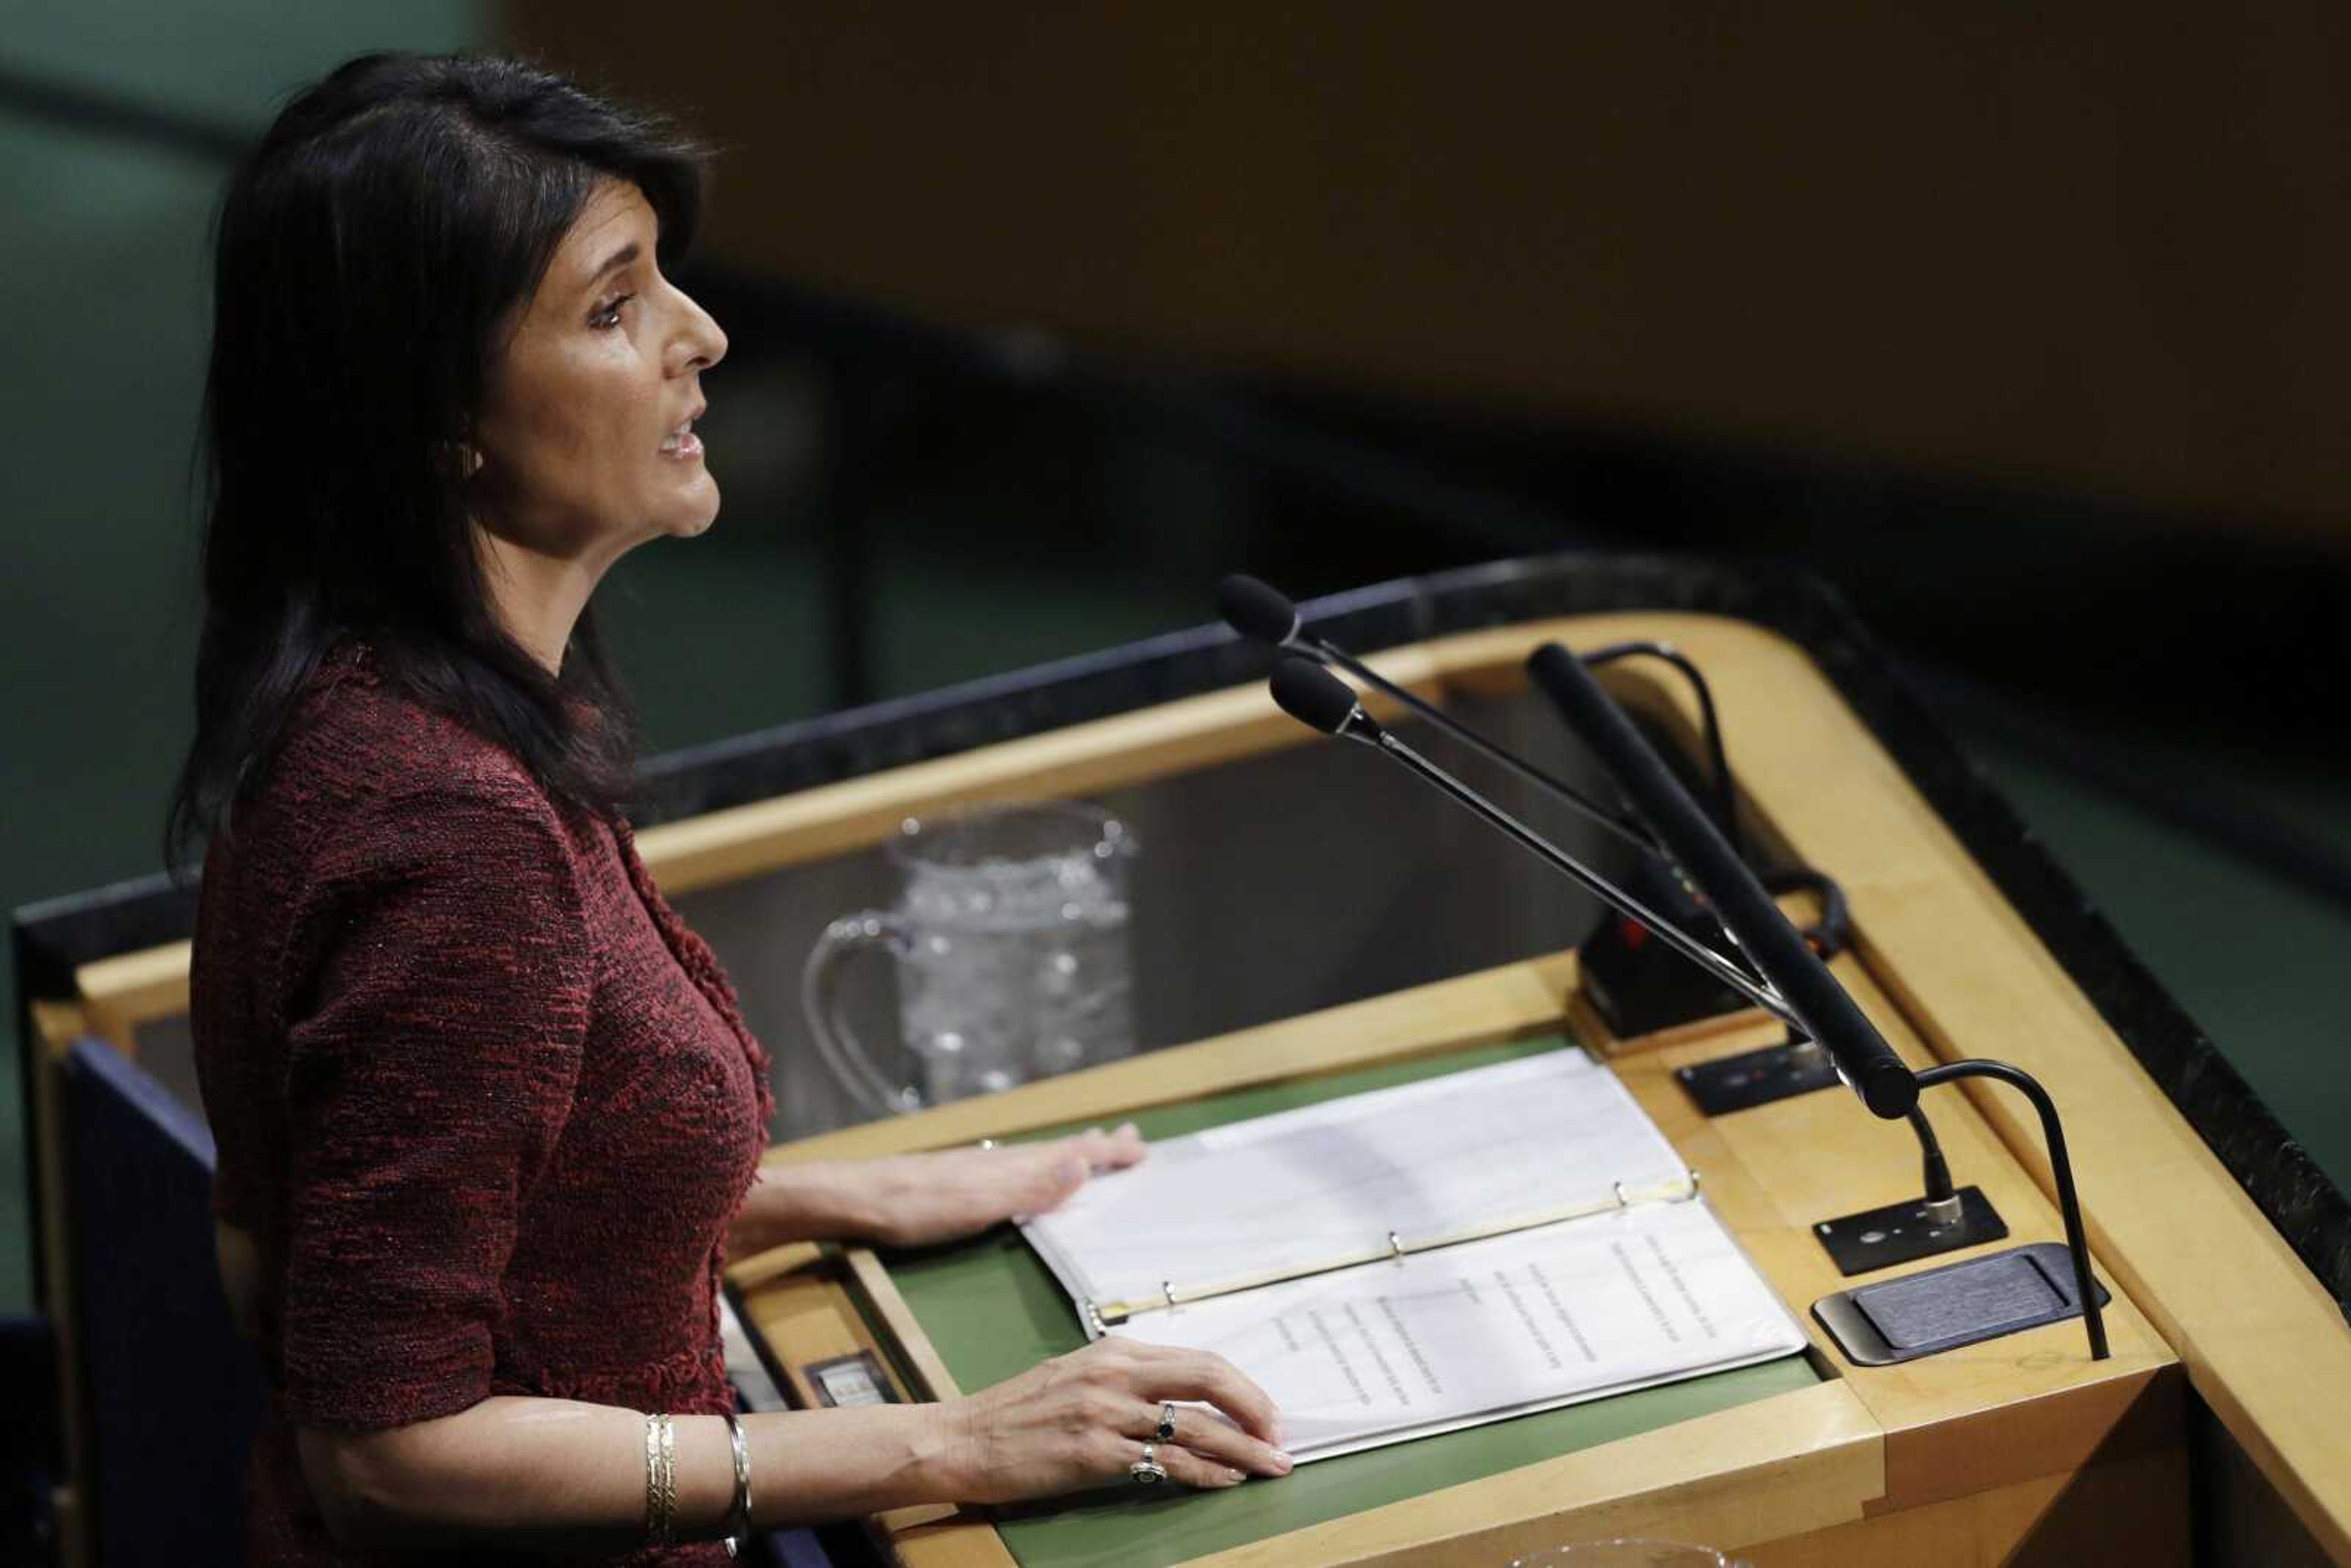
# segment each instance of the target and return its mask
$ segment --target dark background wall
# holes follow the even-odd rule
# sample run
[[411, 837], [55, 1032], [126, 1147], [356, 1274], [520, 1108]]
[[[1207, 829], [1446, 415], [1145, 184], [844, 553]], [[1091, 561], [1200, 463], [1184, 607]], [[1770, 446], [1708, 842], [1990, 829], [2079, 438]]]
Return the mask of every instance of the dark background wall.
[[992, 327], [1028, 322], [1252, 372], [1384, 391], [1464, 412], [1691, 437], [2225, 515], [2245, 526], [2341, 535], [2351, 485], [2336, 431], [2351, 223], [2339, 195], [2351, 86], [2351, 13], [2312, 0], [2200, 11], [2101, 3], [2062, 7], [1371, 5], [843, 8], [741, 6], [705, 27], [644, 27], [641, 8], [603, 0], [510, 0], [506, 34], [558, 61], [682, 112], [726, 148], [713, 254], [941, 319]]
[[[2160, 15], [2124, 5], [1951, 10], [1860, 5], [1087, 7], [1008, 16], [932, 4], [873, 14], [742, 5], [709, 27], [645, 30], [622, 5], [508, 0], [504, 36], [590, 78], [678, 111], [721, 149], [702, 273], [743, 281], [736, 373], [799, 381], [834, 461], [789, 475], [756, 509], [820, 556], [833, 606], [901, 570], [894, 549], [926, 536], [984, 556], [974, 518], [1052, 548], [1016, 553], [1112, 601], [1254, 561], [1301, 591], [1573, 540], [1795, 557], [1830, 575], [1924, 664], [2131, 743], [2228, 752], [2277, 840], [2327, 828], [2338, 802], [2340, 678], [2351, 665], [2351, 490], [2335, 369], [2351, 345], [2351, 207], [2343, 200], [2351, 13], [2313, 3]], [[2110, 768], [2193, 816], [2212, 782], [2171, 765]], [[824, 645], [841, 694], [865, 695], [876, 653], [835, 624]], [[942, 496], [956, 524], [829, 538], [851, 516], [919, 514]], [[833, 341], [845, 316], [891, 329]]]

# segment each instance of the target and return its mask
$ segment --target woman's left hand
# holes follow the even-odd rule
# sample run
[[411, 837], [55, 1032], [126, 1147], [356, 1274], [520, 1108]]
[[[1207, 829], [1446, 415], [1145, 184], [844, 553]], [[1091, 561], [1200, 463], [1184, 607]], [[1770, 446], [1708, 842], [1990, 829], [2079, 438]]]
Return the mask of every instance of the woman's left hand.
[[879, 1159], [842, 1167], [841, 1176], [862, 1186], [861, 1205], [872, 1217], [870, 1239], [887, 1246], [908, 1247], [938, 1243], [977, 1233], [1004, 1220], [1047, 1212], [1069, 1199], [1095, 1174], [1131, 1166], [1145, 1157], [1145, 1143], [1132, 1123], [1107, 1133], [1099, 1128], [1050, 1142], [957, 1149]]
[[771, 1166], [766, 1170], [738, 1221], [729, 1252], [737, 1257], [788, 1240], [825, 1239], [862, 1241], [893, 1247], [926, 1246], [975, 1234], [1006, 1219], [1043, 1213], [1069, 1199], [1093, 1174], [1132, 1166], [1144, 1157], [1145, 1145], [1135, 1126], [1129, 1123], [1109, 1132], [1098, 1129], [1050, 1142], [965, 1148], [865, 1160]]

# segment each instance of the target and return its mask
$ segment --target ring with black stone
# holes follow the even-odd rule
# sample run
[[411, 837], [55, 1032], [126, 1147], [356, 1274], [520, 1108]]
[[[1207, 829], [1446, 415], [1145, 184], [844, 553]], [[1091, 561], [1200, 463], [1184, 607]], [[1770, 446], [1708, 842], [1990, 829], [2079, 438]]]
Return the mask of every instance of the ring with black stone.
[[1172, 1402], [1163, 1402], [1155, 1432], [1155, 1438], [1161, 1442], [1172, 1441], [1175, 1437], [1175, 1406]]

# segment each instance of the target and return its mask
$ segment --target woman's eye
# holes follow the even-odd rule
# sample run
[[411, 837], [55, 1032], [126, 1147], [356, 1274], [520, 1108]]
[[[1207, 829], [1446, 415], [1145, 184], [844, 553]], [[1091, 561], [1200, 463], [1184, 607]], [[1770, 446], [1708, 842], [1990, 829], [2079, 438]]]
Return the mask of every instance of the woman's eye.
[[622, 308], [633, 296], [622, 294], [605, 303], [598, 306], [589, 319], [589, 325], [598, 329], [608, 329], [618, 326]]

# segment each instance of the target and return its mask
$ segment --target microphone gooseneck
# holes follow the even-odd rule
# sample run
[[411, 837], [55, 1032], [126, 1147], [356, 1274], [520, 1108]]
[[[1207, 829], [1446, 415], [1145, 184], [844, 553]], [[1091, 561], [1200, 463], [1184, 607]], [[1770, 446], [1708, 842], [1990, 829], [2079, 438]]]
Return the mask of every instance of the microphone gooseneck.
[[1905, 1119], [1918, 1099], [1917, 1081], [1813, 952], [1660, 758], [1575, 655], [1558, 643], [1545, 643], [1527, 662], [1531, 674], [1578, 736], [1606, 767], [1673, 856], [1706, 897], [1743, 953], [1782, 996], [1802, 1030], [1828, 1051], [1840, 1074], [1876, 1115]]
[[1280, 709], [1311, 729], [1365, 744], [1384, 754], [1521, 846], [1572, 878], [1604, 903], [1644, 925], [1656, 936], [1758, 1006], [1792, 1027], [1803, 1027], [1782, 998], [1660, 914], [1576, 859], [1393, 736], [1364, 711], [1351, 688], [1328, 671], [1306, 658], [1292, 656], [1280, 660], [1269, 682], [1273, 697]]
[[2075, 1186], [2060, 1117], [2053, 1100], [2035, 1078], [2010, 1063], [1987, 1059], [1964, 1059], [1921, 1070], [1917, 1082], [1926, 1087], [1971, 1077], [2005, 1082], [2025, 1095], [2039, 1117], [2050, 1159], [2065, 1238], [2093, 1360], [2106, 1360], [2110, 1354]]
[[1215, 594], [1220, 616], [1236, 632], [1314, 664], [1337, 666], [1409, 709], [1444, 733], [1531, 783], [1645, 854], [1656, 854], [1658, 845], [1638, 824], [1481, 736], [1406, 688], [1389, 680], [1328, 640], [1301, 635], [1301, 618], [1294, 601], [1261, 580], [1243, 574], [1232, 574], [1220, 580]]
[[1646, 657], [1663, 661], [1679, 673], [1688, 685], [1700, 709], [1699, 733], [1707, 751], [1715, 795], [1715, 817], [1732, 850], [1745, 859], [1746, 848], [1739, 821], [1737, 789], [1723, 744], [1722, 732], [1709, 683], [1696, 663], [1669, 643], [1653, 641], [1637, 641], [1609, 644], [1583, 652], [1578, 656], [1587, 668], [1593, 669], [1625, 659]]

